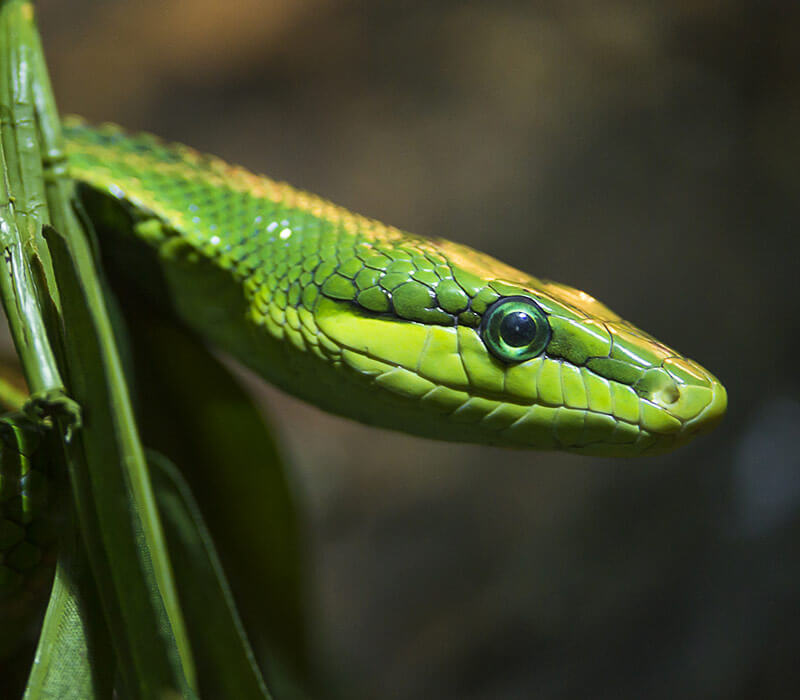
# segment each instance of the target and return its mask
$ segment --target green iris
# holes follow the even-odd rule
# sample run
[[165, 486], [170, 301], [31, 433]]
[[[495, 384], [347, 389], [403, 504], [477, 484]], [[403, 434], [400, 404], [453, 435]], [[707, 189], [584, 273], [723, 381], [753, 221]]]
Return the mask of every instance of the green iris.
[[546, 347], [551, 337], [551, 330], [545, 314], [537, 304], [528, 298], [520, 296], [501, 298], [489, 307], [484, 315], [480, 330], [483, 341], [490, 352], [503, 362], [520, 362], [540, 355]]

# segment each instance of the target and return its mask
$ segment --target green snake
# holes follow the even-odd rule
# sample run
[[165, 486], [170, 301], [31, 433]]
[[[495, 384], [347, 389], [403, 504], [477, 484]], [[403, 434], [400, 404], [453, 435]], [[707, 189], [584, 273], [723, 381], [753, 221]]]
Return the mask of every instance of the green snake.
[[[169, 145], [149, 135], [129, 135], [113, 125], [94, 128], [72, 118], [65, 125], [67, 171], [78, 184], [80, 204], [117, 268], [201, 335], [279, 387], [326, 410], [370, 424], [437, 439], [621, 457], [661, 453], [716, 425], [726, 409], [726, 389], [708, 371], [624, 320], [584, 291], [524, 273], [461, 244], [413, 235], [353, 213], [320, 198], [179, 145]], [[11, 478], [7, 463], [0, 470], [0, 593], [17, 590], [39, 559], [30, 554], [41, 545], [33, 507], [26, 479]], [[8, 448], [8, 464], [21, 464]]]
[[189, 326], [277, 386], [328, 411], [371, 424], [438, 439], [617, 456], [662, 452], [681, 444], [719, 419], [727, 405], [722, 384], [702, 367], [628, 323], [585, 292], [519, 271], [458, 243], [412, 235], [355, 214], [322, 199], [178, 145], [168, 145], [149, 135], [130, 136], [112, 125], [96, 129], [71, 119], [65, 129], [68, 172], [80, 184], [84, 206], [96, 228], [117, 233], [113, 253]]

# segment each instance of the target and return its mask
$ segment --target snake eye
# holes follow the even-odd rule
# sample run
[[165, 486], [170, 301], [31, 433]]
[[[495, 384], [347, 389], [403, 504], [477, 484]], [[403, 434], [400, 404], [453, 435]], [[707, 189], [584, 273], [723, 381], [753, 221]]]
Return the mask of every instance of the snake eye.
[[501, 299], [490, 306], [484, 315], [480, 330], [483, 341], [490, 352], [503, 362], [519, 362], [538, 356], [543, 352], [551, 337], [551, 330], [545, 314], [536, 303], [526, 297], [516, 296]]

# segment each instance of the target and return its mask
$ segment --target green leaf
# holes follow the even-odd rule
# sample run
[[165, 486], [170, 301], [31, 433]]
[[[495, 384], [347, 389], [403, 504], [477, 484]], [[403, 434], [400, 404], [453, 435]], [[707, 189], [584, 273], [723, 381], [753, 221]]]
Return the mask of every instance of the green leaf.
[[85, 411], [84, 427], [67, 447], [72, 485], [81, 529], [120, 663], [120, 669], [127, 692], [141, 698], [157, 697], [168, 690], [192, 696], [185, 674], [192, 669], [190, 653], [157, 509], [100, 288], [85, 247], [75, 258], [66, 241], [51, 228], [46, 234], [61, 294], [66, 354], [70, 389]]
[[270, 697], [254, 658], [212, 541], [188, 485], [173, 464], [162, 455], [151, 451], [148, 457], [159, 507], [163, 520], [194, 653], [197, 661], [201, 696], [208, 698], [236, 698], [240, 700], [263, 700]]
[[306, 607], [305, 544], [289, 473], [267, 422], [235, 376], [192, 335], [163, 318], [145, 317], [135, 311], [128, 295], [123, 294], [134, 350], [140, 421], [146, 443], [169, 457], [178, 466], [189, 483], [214, 540], [249, 633], [266, 668], [268, 685], [279, 698], [303, 694], [296, 688], [309, 686], [310, 671]]
[[[159, 697], [165, 693], [191, 695], [192, 663], [156, 507], [98, 277], [83, 232], [71, 208], [73, 186], [64, 175], [59, 123], [30, 3], [23, 0], [5, 0], [0, 3], [0, 177], [0, 238], [6, 263], [0, 266], [0, 293], [32, 397], [26, 408], [41, 425], [57, 427], [69, 473], [80, 529], [119, 663], [120, 683], [127, 696], [145, 698]], [[61, 376], [89, 419], [74, 439], [69, 439], [79, 420], [78, 406], [64, 391]], [[52, 216], [65, 238], [51, 230], [48, 237], [41, 236]], [[46, 153], [49, 173], [45, 182], [42, 161]], [[69, 300], [61, 307], [62, 291]]]
[[111, 697], [114, 685], [115, 667], [111, 644], [87, 561], [75, 537], [63, 540], [51, 595], [23, 700], [99, 700]]

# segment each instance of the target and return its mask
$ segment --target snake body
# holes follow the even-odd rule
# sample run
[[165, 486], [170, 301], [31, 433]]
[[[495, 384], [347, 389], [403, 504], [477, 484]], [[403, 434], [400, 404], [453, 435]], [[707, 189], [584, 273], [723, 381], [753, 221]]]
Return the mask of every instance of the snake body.
[[[465, 246], [444, 240], [413, 235], [355, 214], [311, 194], [148, 135], [130, 135], [115, 126], [92, 127], [71, 119], [65, 129], [68, 173], [78, 182], [85, 209], [98, 230], [115, 232], [112, 254], [188, 325], [281, 388], [324, 409], [372, 424], [439, 439], [621, 456], [667, 451], [717, 422], [726, 408], [726, 390], [709, 372], [621, 318], [590, 295], [569, 286], [531, 276]], [[486, 322], [490, 316], [498, 318], [493, 339]], [[538, 333], [536, 344], [525, 345], [527, 334]], [[517, 302], [515, 316], [502, 311]]]
[[[129, 135], [113, 125], [95, 128], [72, 119], [65, 124], [67, 173], [78, 183], [79, 202], [120, 274], [126, 274], [157, 303], [168, 307], [190, 327], [280, 387], [327, 410], [371, 424], [440, 439], [615, 456], [632, 456], [666, 451], [713, 426], [725, 411], [724, 387], [706, 370], [625, 321], [591, 296], [572, 287], [528, 275], [463, 245], [412, 235], [355, 214], [315, 196], [148, 135]], [[0, 657], [12, 649], [35, 621], [53, 566], [53, 507], [47, 503], [47, 455], [33, 448], [39, 433], [23, 416], [0, 421], [0, 615]]]
[[54, 497], [50, 465], [52, 457], [42, 436], [43, 431], [22, 414], [5, 414], [0, 419], [0, 659], [14, 651], [22, 640], [35, 630], [37, 619], [51, 584], [57, 546], [57, 531], [61, 514], [59, 501]]

